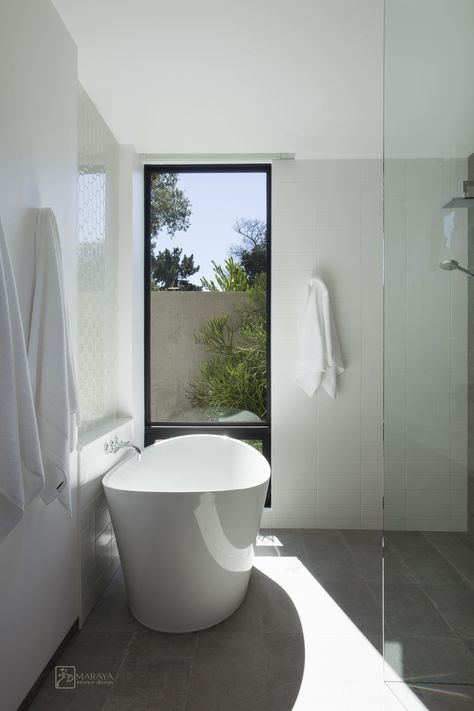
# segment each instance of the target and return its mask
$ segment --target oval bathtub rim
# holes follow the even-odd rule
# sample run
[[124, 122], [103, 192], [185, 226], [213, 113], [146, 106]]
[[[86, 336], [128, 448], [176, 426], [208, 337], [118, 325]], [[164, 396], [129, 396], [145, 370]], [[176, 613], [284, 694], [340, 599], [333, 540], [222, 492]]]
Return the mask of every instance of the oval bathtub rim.
[[132, 451], [118, 461], [106, 472], [102, 478], [102, 483], [103, 487], [117, 492], [143, 494], [153, 494], [178, 496], [194, 494], [215, 493], [220, 493], [236, 491], [245, 491], [257, 488], [268, 483], [271, 477], [271, 467], [268, 461], [263, 454], [250, 445], [243, 441], [226, 435], [206, 434], [198, 434], [182, 435], [161, 440], [145, 447], [143, 451], [152, 447], [158, 447], [173, 440], [196, 438], [208, 438], [229, 439], [241, 446], [246, 448], [259, 455], [263, 460], [265, 467], [267, 476], [256, 483], [246, 486], [241, 486], [237, 488], [212, 490], [210, 489], [188, 489], [184, 491], [163, 491], [159, 489], [137, 489], [112, 486], [109, 482], [110, 479], [119, 468], [129, 463], [137, 457], [136, 453]]

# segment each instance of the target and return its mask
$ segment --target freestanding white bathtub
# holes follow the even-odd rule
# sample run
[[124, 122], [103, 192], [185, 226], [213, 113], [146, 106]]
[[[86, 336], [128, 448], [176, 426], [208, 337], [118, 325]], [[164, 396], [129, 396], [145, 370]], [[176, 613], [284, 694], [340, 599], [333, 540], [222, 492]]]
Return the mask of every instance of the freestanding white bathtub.
[[190, 435], [165, 440], [145, 448], [139, 462], [136, 453], [109, 472], [103, 479], [103, 483], [118, 546], [130, 608], [135, 618], [145, 626], [164, 632], [189, 632], [215, 625], [233, 613], [245, 598], [253, 559], [253, 546], [259, 527], [270, 475], [270, 468], [265, 458], [251, 446], [229, 437], [214, 435]]

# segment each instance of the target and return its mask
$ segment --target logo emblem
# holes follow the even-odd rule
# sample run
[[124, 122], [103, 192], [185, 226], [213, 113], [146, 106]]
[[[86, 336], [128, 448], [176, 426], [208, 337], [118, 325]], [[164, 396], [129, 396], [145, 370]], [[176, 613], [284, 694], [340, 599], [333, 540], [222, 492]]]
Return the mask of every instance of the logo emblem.
[[76, 689], [76, 666], [55, 666], [55, 689]]

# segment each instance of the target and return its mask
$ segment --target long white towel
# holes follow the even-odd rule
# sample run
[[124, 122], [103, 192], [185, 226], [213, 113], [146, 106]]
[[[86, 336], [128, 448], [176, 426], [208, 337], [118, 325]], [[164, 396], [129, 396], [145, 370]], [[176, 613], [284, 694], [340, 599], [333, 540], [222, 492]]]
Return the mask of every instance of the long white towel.
[[69, 474], [69, 463], [70, 453], [74, 448], [79, 411], [77, 389], [64, 288], [61, 253], [58, 229], [54, 213], [50, 208], [38, 209], [36, 224], [35, 247], [36, 274], [28, 348], [28, 356], [45, 476], [45, 485], [40, 497], [48, 504], [58, 497], [71, 515], [71, 496]]
[[299, 353], [296, 378], [297, 383], [310, 398], [318, 388], [322, 385], [331, 397], [335, 398], [337, 388], [336, 377], [342, 373], [344, 369], [339, 340], [330, 305], [328, 291], [323, 281], [317, 278], [310, 279], [306, 300], [298, 324]]
[[29, 372], [24, 334], [13, 271], [9, 253], [0, 222], [0, 541], [4, 539], [20, 519], [28, 503], [37, 495], [44, 485], [43, 469]]

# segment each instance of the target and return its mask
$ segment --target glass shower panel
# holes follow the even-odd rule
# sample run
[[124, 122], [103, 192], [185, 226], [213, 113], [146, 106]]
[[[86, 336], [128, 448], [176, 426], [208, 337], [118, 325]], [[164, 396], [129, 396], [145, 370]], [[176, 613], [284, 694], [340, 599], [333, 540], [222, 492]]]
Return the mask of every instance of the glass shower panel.
[[470, 401], [474, 394], [470, 379], [474, 361], [474, 280], [463, 270], [474, 266], [474, 257], [468, 236], [473, 235], [474, 214], [468, 202], [446, 209], [442, 206], [463, 193], [463, 182], [474, 178], [474, 103], [472, 92], [466, 91], [471, 39], [474, 33], [474, 3], [459, 1], [454, 15], [451, 0], [386, 0], [385, 34], [384, 257], [384, 649], [386, 680], [431, 684], [474, 684], [474, 539], [470, 535], [469, 466], [469, 433], [474, 431], [474, 413]]

